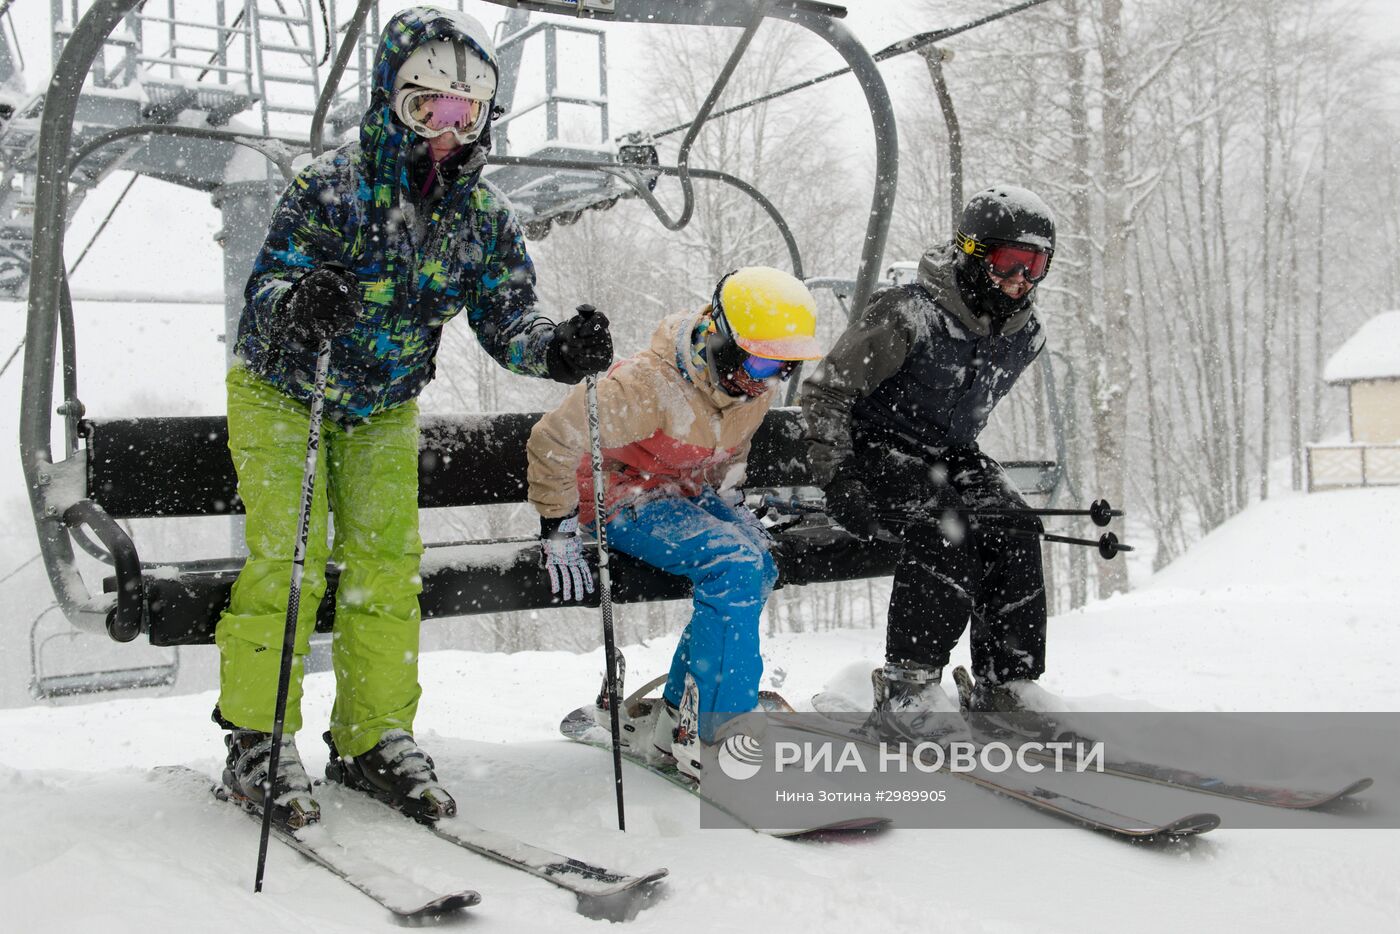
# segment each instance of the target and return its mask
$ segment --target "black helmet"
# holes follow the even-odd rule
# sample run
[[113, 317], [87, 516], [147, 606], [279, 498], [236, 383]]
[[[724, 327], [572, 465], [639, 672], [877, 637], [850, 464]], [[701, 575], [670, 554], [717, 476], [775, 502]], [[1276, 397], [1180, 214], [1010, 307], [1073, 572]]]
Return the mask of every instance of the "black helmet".
[[1055, 222], [1051, 210], [1039, 196], [1027, 189], [1008, 185], [998, 185], [979, 192], [971, 197], [964, 208], [957, 237], [960, 250], [970, 256], [990, 242], [1021, 243], [1052, 254], [1055, 248]]
[[1049, 260], [1055, 250], [1055, 222], [1052, 212], [1039, 196], [1025, 188], [1000, 184], [971, 196], [964, 209], [956, 236], [956, 247], [959, 257], [957, 280], [963, 297], [972, 310], [988, 313], [999, 323], [1006, 321], [1030, 301], [1031, 291], [1018, 300], [1006, 295], [991, 281], [984, 260], [990, 248], [999, 245], [1020, 245], [1045, 255], [1044, 264], [1032, 281], [1037, 282], [1048, 272]]

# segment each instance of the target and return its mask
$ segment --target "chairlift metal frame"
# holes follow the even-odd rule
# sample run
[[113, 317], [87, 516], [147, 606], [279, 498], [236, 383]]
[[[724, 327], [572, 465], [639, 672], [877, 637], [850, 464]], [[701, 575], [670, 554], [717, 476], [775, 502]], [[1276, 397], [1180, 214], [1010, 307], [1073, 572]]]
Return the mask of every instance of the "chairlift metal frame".
[[45, 617], [60, 606], [56, 602], [39, 613], [31, 623], [29, 637], [31, 670], [30, 693], [36, 700], [46, 701], [100, 693], [169, 687], [175, 684], [179, 676], [181, 656], [179, 646], [171, 647], [168, 661], [163, 664], [55, 672], [47, 653], [49, 646], [92, 637], [90, 633], [69, 626], [61, 631], [52, 632], [40, 639], [40, 628]]
[[[125, 530], [100, 503], [91, 448], [98, 433], [110, 436], [110, 428], [87, 420], [77, 396], [72, 306], [61, 255], [69, 184], [82, 159], [100, 146], [140, 133], [182, 135], [252, 146], [276, 164], [284, 177], [290, 172], [289, 140], [261, 140], [223, 130], [145, 125], [115, 132], [69, 156], [82, 83], [111, 31], [142, 0], [97, 0], [69, 37], [54, 68], [41, 119], [21, 420], [21, 453], [43, 558], [58, 605], [74, 628], [128, 641], [147, 631], [156, 644], [208, 642], [208, 616], [236, 570], [236, 559], [188, 561], [159, 574], [149, 574]], [[767, 18], [795, 23], [821, 37], [842, 56], [861, 85], [871, 114], [876, 147], [876, 177], [860, 262], [848, 296], [854, 308], [865, 305], [877, 283], [898, 176], [897, 132], [889, 96], [874, 60], [840, 20], [841, 7], [798, 0], [488, 0], [513, 9], [642, 24], [725, 26], [744, 31], [684, 140], [674, 166], [507, 156], [492, 159], [498, 165], [594, 170], [616, 176], [648, 204], [664, 227], [679, 230], [694, 212], [693, 180], [715, 180], [735, 187], [758, 202], [782, 234], [795, 274], [804, 274], [798, 244], [780, 212], [751, 185], [725, 172], [689, 167], [690, 148], [757, 28]], [[893, 553], [853, 550], [848, 542], [838, 542], [839, 559], [822, 550], [832, 543], [820, 537], [796, 541], [797, 551], [783, 571], [796, 583], [887, 573]], [[441, 587], [441, 615], [519, 608], [512, 601], [526, 599], [549, 605], [548, 596], [505, 594], [490, 575], [513, 570], [471, 567], [467, 580], [486, 587], [481, 596]], [[310, 150], [319, 151], [324, 122], [345, 65], [356, 48], [371, 0], [360, 0], [322, 90], [312, 126]], [[783, 471], [758, 459], [761, 448], [796, 462], [789, 449], [797, 441], [795, 413], [788, 410], [755, 445], [754, 472], [768, 482], [789, 482]], [[622, 580], [621, 597], [639, 600], [680, 597], [679, 584], [638, 567], [633, 581]], [[64, 458], [55, 461], [52, 450], [53, 378], [59, 330], [63, 336]], [[114, 566], [113, 592], [93, 594], [76, 565], [73, 543]], [[209, 430], [201, 423], [183, 437], [169, 426], [179, 419], [145, 419], [130, 427], [148, 444], [156, 437], [208, 446]], [[679, 179], [684, 206], [674, 219], [650, 192], [659, 174]], [[519, 441], [523, 416], [484, 416], [488, 430]], [[448, 426], [456, 438], [484, 428], [470, 420]], [[159, 642], [151, 626], [153, 607], [167, 615]], [[514, 558], [514, 571], [529, 573], [523, 551]], [[226, 502], [198, 514], [222, 514], [235, 510]], [[182, 590], [168, 579], [171, 572], [194, 583]], [[109, 475], [104, 482], [124, 482], [141, 475]], [[170, 632], [186, 622], [190, 633]], [[423, 505], [466, 505], [446, 500]]]
[[[84, 81], [112, 30], [142, 0], [96, 0], [70, 35], [54, 67], [41, 119], [34, 215], [35, 220], [21, 409], [21, 454], [43, 558], [55, 596], [66, 617], [79, 629], [107, 633], [120, 640], [134, 638], [148, 621], [149, 608], [135, 546], [118, 523], [89, 498], [87, 451], [78, 443], [84, 412], [77, 396], [71, 301], [61, 258], [69, 181], [78, 165], [69, 157], [75, 115]], [[806, 0], [707, 0], [703, 4], [672, 0], [494, 0], [498, 5], [557, 15], [570, 10], [581, 18], [652, 24], [742, 27], [744, 37], [706, 101], [711, 107], [740, 58], [747, 41], [765, 18], [786, 20], [820, 35], [850, 64], [867, 97], [876, 138], [877, 174], [854, 302], [868, 298], [877, 274], [897, 182], [897, 139], [891, 102], [874, 60], [840, 20], [842, 8]], [[86, 538], [79, 530], [89, 530], [101, 545], [84, 549], [111, 557], [124, 584], [115, 595], [91, 593], [77, 568], [72, 541]], [[361, 0], [321, 94], [313, 129], [316, 144], [340, 74], [354, 49], [370, 0]], [[60, 323], [64, 339], [64, 458], [55, 461], [51, 445], [55, 354]], [[685, 202], [680, 222], [687, 220], [693, 204], [691, 177], [713, 177], [746, 190], [737, 178], [688, 168], [689, 146], [704, 123], [703, 112], [687, 137], [676, 167], [659, 170], [679, 177]], [[647, 178], [641, 170], [610, 165], [595, 166], [625, 178], [667, 226], [677, 226], [651, 194]], [[796, 271], [801, 272], [800, 256], [786, 223], [779, 223]], [[199, 135], [247, 143], [236, 134], [199, 130]], [[174, 127], [143, 127], [129, 132], [178, 133]], [[748, 186], [775, 221], [779, 212]]]

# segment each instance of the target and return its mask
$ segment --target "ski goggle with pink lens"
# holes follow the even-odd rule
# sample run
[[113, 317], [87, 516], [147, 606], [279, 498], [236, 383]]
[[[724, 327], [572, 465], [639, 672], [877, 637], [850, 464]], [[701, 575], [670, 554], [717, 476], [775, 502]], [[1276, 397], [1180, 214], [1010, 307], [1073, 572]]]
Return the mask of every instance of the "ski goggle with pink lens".
[[488, 102], [434, 90], [424, 90], [410, 95], [403, 100], [402, 115], [414, 131], [427, 138], [432, 138], [449, 131], [469, 134], [481, 120]]

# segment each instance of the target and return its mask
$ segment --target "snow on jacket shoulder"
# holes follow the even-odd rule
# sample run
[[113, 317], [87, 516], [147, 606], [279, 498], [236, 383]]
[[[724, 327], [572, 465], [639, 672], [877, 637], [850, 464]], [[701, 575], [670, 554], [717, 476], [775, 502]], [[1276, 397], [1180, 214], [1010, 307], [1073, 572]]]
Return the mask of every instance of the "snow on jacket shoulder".
[[[609, 518], [626, 506], [659, 498], [697, 496], [705, 486], [724, 491], [742, 484], [750, 442], [771, 405], [772, 392], [754, 399], [735, 399], [711, 382], [707, 369], [696, 369], [690, 355], [691, 337], [700, 317], [697, 312], [667, 316], [656, 330], [648, 350], [615, 364], [610, 372], [596, 382], [606, 491], [605, 508]], [[581, 384], [572, 390], [558, 408], [542, 417], [533, 430], [527, 447], [529, 498], [543, 518], [561, 518], [578, 509], [583, 523], [594, 519], [594, 497], [590, 462], [585, 389]]]
[[464, 309], [480, 344], [503, 366], [523, 375], [544, 376], [553, 323], [538, 314], [534, 271], [520, 227], [506, 199], [479, 176], [490, 146], [489, 131], [483, 134], [439, 199], [427, 205], [418, 198], [409, 179], [413, 148], [422, 143], [393, 117], [390, 101], [395, 73], [415, 47], [435, 38], [460, 37], [460, 25], [453, 16], [408, 9], [391, 22], [376, 60], [374, 92], [357, 140], [315, 160], [296, 177], [281, 198], [247, 284], [236, 351], [253, 372], [296, 399], [310, 399], [315, 350], [287, 340], [282, 301], [295, 282], [321, 264], [338, 261], [359, 279], [363, 312], [354, 330], [334, 341], [326, 400], [328, 415], [342, 422], [357, 422], [416, 397], [433, 377], [444, 324]]

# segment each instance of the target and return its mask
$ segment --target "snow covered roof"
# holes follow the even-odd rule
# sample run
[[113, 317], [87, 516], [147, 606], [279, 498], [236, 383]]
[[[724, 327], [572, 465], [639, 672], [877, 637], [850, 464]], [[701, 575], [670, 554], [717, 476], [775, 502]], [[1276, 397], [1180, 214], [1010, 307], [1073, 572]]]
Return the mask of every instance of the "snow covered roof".
[[1346, 383], [1371, 379], [1400, 378], [1400, 310], [1391, 310], [1379, 314], [1368, 321], [1329, 358], [1322, 377], [1329, 383]]

